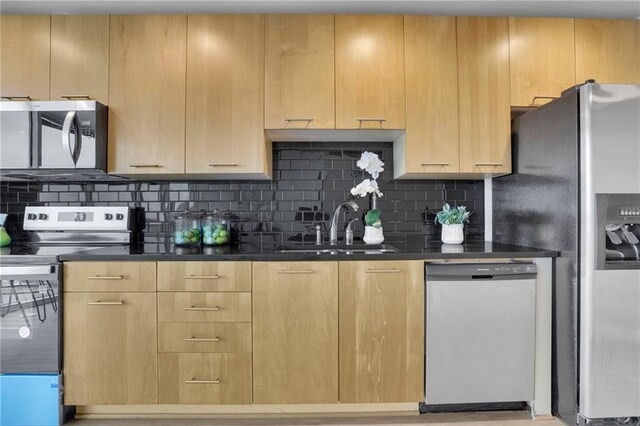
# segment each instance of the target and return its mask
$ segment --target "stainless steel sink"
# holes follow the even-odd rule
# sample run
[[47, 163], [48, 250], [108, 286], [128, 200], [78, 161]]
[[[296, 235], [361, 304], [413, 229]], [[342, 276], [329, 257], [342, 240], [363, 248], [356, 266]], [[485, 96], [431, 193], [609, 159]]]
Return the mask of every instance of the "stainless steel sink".
[[384, 244], [376, 245], [355, 244], [353, 245], [286, 245], [278, 247], [275, 251], [277, 253], [283, 253], [316, 254], [318, 255], [323, 254], [331, 255], [346, 254], [376, 254], [395, 253], [399, 251], [398, 249], [392, 246]]

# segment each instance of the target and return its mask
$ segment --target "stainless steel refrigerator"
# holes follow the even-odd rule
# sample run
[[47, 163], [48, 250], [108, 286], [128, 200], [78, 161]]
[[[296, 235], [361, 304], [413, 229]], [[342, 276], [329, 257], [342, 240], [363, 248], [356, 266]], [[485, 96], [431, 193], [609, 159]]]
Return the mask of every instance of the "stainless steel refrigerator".
[[589, 83], [566, 90], [559, 99], [522, 115], [513, 122], [513, 174], [493, 180], [493, 217], [494, 241], [558, 250], [562, 254], [555, 263], [553, 303], [553, 412], [568, 424], [602, 423], [601, 419], [611, 419], [608, 424], [636, 424], [640, 415], [640, 85], [618, 85]]

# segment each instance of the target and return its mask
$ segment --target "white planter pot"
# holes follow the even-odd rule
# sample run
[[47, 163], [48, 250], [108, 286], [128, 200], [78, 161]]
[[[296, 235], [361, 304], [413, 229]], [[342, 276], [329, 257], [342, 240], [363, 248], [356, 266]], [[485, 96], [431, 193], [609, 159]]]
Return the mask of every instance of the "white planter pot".
[[384, 241], [383, 228], [378, 228], [371, 226], [365, 226], [365, 230], [363, 240], [367, 244], [380, 244]]
[[461, 244], [464, 240], [464, 224], [460, 224], [448, 225], [442, 224], [442, 234], [441, 238], [443, 243], [448, 244]]

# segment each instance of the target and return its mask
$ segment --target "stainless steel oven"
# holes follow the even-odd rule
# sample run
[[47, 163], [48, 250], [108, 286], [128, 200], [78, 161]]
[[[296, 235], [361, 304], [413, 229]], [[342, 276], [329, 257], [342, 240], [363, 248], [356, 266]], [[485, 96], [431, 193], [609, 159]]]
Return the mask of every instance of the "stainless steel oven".
[[0, 348], [0, 374], [18, 374], [22, 373], [37, 374], [58, 374], [61, 369], [60, 335], [61, 309], [60, 286], [61, 268], [59, 263], [39, 260], [29, 262], [13, 260], [9, 263], [3, 262], [0, 266]]
[[0, 167], [1, 177], [6, 178], [16, 177], [20, 178], [37, 177], [70, 176], [75, 178], [92, 175], [105, 176], [107, 164], [107, 107], [95, 101], [47, 101], [45, 102], [0, 102]]

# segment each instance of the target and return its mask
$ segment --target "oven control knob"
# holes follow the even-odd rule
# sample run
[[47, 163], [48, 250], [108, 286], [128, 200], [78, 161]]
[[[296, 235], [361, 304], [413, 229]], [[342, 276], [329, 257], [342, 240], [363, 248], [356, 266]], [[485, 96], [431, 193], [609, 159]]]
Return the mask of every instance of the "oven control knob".
[[38, 215], [38, 219], [41, 220], [46, 220], [48, 219], [48, 215], [43, 213], [41, 213]]
[[32, 213], [30, 213], [27, 215], [27, 219], [30, 220], [37, 220], [37, 215]]
[[113, 219], [113, 215], [110, 213], [105, 213], [105, 220], [111, 220]]
[[124, 215], [122, 214], [116, 214], [116, 220], [122, 220], [124, 219]]

